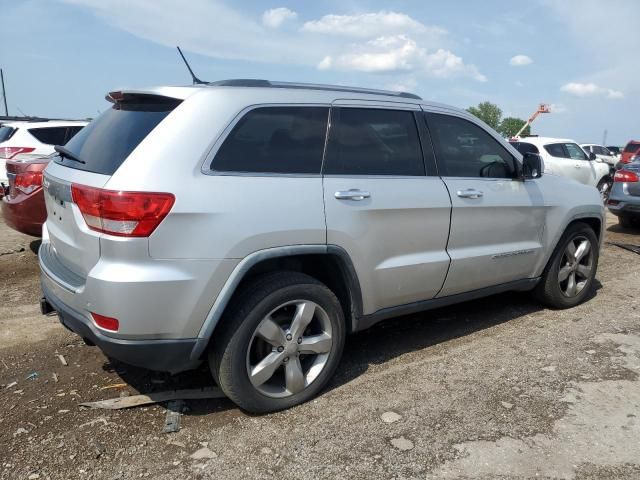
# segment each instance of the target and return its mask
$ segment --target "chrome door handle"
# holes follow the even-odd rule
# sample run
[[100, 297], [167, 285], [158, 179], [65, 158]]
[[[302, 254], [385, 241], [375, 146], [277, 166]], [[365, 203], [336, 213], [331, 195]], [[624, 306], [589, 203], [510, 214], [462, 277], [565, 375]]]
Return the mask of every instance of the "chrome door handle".
[[465, 190], [458, 190], [457, 192], [457, 196], [461, 198], [468, 198], [473, 199], [480, 198], [483, 196], [483, 192], [475, 189], [467, 189]]
[[351, 189], [346, 191], [339, 191], [335, 192], [334, 197], [339, 200], [347, 200], [360, 201], [370, 197], [371, 196], [370, 192], [357, 189]]

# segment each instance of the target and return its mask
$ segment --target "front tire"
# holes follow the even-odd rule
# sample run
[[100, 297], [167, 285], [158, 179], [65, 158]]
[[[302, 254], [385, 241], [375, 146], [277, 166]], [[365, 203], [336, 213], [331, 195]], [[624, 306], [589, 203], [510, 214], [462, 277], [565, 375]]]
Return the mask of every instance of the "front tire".
[[585, 223], [579, 222], [569, 226], [561, 238], [534, 292], [535, 297], [545, 306], [556, 309], [564, 309], [573, 307], [583, 302], [591, 293], [597, 268], [599, 256], [599, 247], [598, 240], [593, 230]]
[[340, 303], [333, 292], [320, 282], [309, 276], [295, 272], [279, 272], [261, 276], [247, 285], [226, 311], [209, 353], [209, 363], [214, 377], [225, 394], [243, 410], [253, 413], [265, 413], [286, 409], [307, 401], [317, 395], [332, 377], [340, 360], [345, 340], [345, 320]]

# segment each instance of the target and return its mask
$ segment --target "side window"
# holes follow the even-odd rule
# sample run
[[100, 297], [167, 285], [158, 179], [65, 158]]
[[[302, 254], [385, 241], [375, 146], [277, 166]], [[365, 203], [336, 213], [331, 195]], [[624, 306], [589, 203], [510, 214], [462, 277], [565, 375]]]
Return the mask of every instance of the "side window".
[[539, 150], [538, 150], [537, 146], [534, 145], [530, 143], [524, 142], [513, 142], [512, 145], [523, 155], [527, 153], [532, 153], [539, 154]]
[[413, 112], [406, 111], [366, 108], [338, 108], [332, 112], [332, 126], [330, 130], [325, 161], [324, 173], [340, 175], [376, 175], [421, 176], [426, 174], [415, 120]]
[[516, 176], [515, 160], [509, 152], [487, 132], [470, 121], [454, 116], [429, 113], [427, 116], [429, 128], [434, 144], [439, 170], [442, 176], [461, 177], [512, 178]]
[[566, 143], [564, 145], [568, 153], [569, 158], [573, 159], [582, 160], [588, 160], [588, 156], [585, 153], [577, 144], [573, 143]]
[[66, 127], [46, 127], [44, 128], [37, 128], [29, 129], [29, 132], [39, 141], [45, 144], [52, 145], [65, 145]]
[[67, 127], [67, 131], [65, 141], [65, 143], [72, 139], [83, 127], [81, 126], [69, 126], [71, 127]]
[[551, 156], [561, 158], [569, 158], [563, 146], [563, 144], [553, 144], [545, 145], [544, 148]]
[[250, 111], [237, 123], [220, 148], [212, 163], [212, 170], [226, 172], [320, 174], [325, 141], [329, 107], [261, 107]]

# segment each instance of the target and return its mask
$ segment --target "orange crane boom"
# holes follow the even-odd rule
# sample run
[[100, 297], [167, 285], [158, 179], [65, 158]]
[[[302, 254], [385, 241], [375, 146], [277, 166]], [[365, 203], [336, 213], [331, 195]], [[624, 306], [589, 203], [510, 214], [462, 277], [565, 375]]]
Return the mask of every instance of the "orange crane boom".
[[534, 113], [527, 121], [514, 137], [519, 137], [524, 130], [533, 123], [533, 122], [537, 117], [539, 114], [544, 113], [550, 113], [550, 106], [547, 104], [539, 104], [538, 109]]

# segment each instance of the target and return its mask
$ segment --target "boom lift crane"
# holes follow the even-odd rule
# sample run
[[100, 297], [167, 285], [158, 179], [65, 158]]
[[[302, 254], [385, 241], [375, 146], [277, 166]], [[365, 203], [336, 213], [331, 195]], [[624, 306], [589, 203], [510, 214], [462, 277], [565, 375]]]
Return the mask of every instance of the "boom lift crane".
[[540, 113], [550, 113], [550, 106], [547, 104], [539, 104], [538, 108], [535, 113], [531, 116], [515, 136], [516, 138], [520, 136], [523, 131], [529, 126], [530, 126]]

